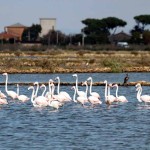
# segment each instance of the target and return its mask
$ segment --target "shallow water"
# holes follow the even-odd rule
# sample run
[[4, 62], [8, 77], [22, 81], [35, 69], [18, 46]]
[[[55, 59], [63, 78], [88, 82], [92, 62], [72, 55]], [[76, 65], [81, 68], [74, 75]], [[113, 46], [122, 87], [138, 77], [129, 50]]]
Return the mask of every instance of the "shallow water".
[[[125, 87], [119, 87], [119, 95], [123, 95], [126, 96], [129, 102], [125, 104], [115, 104], [108, 107], [104, 102], [104, 86], [93, 86], [93, 91], [98, 91], [104, 104], [103, 105], [92, 108], [88, 105], [88, 107], [84, 108], [78, 104], [71, 102], [66, 104], [57, 111], [49, 107], [43, 108], [34, 108], [30, 101], [24, 103], [8, 98], [9, 105], [0, 106], [0, 149], [8, 150], [11, 149], [42, 149], [47, 150], [51, 149], [62, 150], [78, 149], [95, 150], [110, 150], [115, 149], [119, 150], [132, 149], [150, 149], [150, 116], [149, 118], [150, 110], [150, 105], [137, 102], [135, 87], [131, 86]], [[75, 82], [75, 80], [72, 76], [72, 74], [10, 74], [8, 83], [17, 82], [33, 82], [37, 81], [42, 82], [47, 82], [50, 78], [54, 79], [58, 75], [62, 82]], [[94, 73], [92, 74], [78, 74], [79, 78], [79, 82], [86, 80], [90, 76], [92, 76], [94, 82], [108, 80], [108, 82], [122, 82], [125, 75], [125, 73]], [[149, 81], [150, 73], [129, 73], [130, 81], [140, 81], [142, 80]], [[30, 96], [32, 91], [28, 91], [28, 86], [20, 85], [20, 94], [25, 94]], [[70, 86], [60, 86], [61, 90], [67, 91], [72, 96], [74, 96]], [[150, 94], [150, 86], [143, 86], [143, 94]], [[16, 85], [9, 85], [7, 89], [16, 90]], [[0, 82], [4, 82], [5, 80], [4, 76], [0, 76]], [[5, 93], [4, 86], [0, 85], [0, 90]], [[115, 95], [115, 89], [111, 89], [111, 93]], [[78, 87], [82, 90], [85, 90], [85, 87]]]

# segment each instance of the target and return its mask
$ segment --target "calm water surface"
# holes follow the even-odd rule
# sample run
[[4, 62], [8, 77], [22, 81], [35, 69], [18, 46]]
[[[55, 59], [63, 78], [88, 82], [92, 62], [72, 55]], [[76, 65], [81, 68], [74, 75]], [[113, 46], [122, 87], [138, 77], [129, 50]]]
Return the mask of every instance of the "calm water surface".
[[[115, 104], [109, 107], [104, 102], [104, 86], [93, 86], [93, 91], [97, 91], [101, 96], [103, 104], [94, 108], [89, 107], [84, 108], [78, 104], [72, 103], [74, 102], [67, 103], [57, 111], [49, 107], [43, 108], [34, 108], [30, 101], [24, 103], [8, 98], [9, 105], [4, 106], [0, 106], [0, 149], [7, 150], [22, 149], [51, 150], [49, 149], [64, 150], [110, 150], [145, 149], [150, 149], [150, 105], [137, 102], [135, 87], [130, 86], [128, 87], [119, 87], [119, 95], [123, 95], [126, 96], [129, 102], [125, 104]], [[50, 78], [54, 79], [58, 75], [62, 82], [75, 82], [75, 80], [72, 76], [72, 74], [10, 74], [8, 83], [19, 82], [33, 82], [37, 81], [42, 82], [47, 82]], [[79, 78], [79, 82], [86, 80], [90, 76], [92, 76], [94, 82], [107, 80], [109, 82], [122, 82], [125, 75], [125, 73], [94, 73], [92, 74], [78, 74]], [[142, 81], [140, 80], [149, 81], [150, 79], [150, 73], [129, 73], [130, 81]], [[32, 91], [28, 91], [28, 86], [21, 85], [20, 88], [20, 94], [25, 94], [30, 96]], [[72, 96], [74, 96], [70, 86], [60, 86], [61, 90], [67, 91]], [[150, 94], [150, 86], [143, 86], [143, 94]], [[16, 85], [9, 85], [7, 89], [16, 90]], [[5, 82], [5, 77], [0, 75], [0, 82]], [[5, 93], [4, 86], [0, 85], [0, 90]], [[115, 89], [112, 89], [110, 93], [115, 94]], [[82, 90], [85, 90], [85, 87], [78, 87]]]

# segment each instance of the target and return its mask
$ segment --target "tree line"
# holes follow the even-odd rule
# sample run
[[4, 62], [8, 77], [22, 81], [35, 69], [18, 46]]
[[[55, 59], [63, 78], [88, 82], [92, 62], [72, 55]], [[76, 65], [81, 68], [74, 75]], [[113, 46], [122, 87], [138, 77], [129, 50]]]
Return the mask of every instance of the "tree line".
[[[49, 45], [58, 45], [79, 44], [90, 44], [109, 44], [110, 42], [109, 37], [116, 34], [117, 28], [124, 27], [127, 25], [127, 22], [121, 19], [114, 17], [108, 17], [106, 18], [98, 19], [92, 18], [88, 18], [84, 20], [80, 21], [84, 24], [84, 28], [81, 29], [81, 33], [77, 34], [70, 35], [67, 35], [60, 31], [56, 30], [52, 30], [42, 37], [38, 37], [41, 31], [41, 26], [38, 24], [34, 24], [23, 32], [22, 38], [22, 42], [41, 42], [42, 44]], [[150, 25], [150, 15], [140, 15], [134, 17], [135, 22], [135, 26], [130, 31], [131, 39], [127, 42], [131, 43], [138, 44], [144, 43], [142, 44], [150, 44], [150, 30], [146, 28]]]

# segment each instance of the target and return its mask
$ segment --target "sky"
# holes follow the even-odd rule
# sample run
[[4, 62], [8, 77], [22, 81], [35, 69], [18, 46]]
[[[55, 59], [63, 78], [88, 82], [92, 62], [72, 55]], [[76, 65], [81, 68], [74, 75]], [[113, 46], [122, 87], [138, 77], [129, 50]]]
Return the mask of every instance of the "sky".
[[64, 33], [69, 34], [73, 34], [80, 33], [82, 28], [85, 26], [83, 25], [81, 21], [86, 19], [89, 18], [102, 19], [108, 17], [116, 17], [123, 20], [127, 22], [127, 25], [123, 28], [118, 28], [118, 32], [123, 30], [125, 32], [129, 33], [129, 32], [136, 24], [134, 18], [134, 16], [146, 14], [150, 14], [150, 0], [1, 0], [0, 7], [0, 32], [3, 32], [5, 26], [14, 25], [12, 24], [20, 23], [26, 26], [30, 26], [33, 24], [40, 24], [40, 18], [56, 18], [56, 30], [59, 30]]

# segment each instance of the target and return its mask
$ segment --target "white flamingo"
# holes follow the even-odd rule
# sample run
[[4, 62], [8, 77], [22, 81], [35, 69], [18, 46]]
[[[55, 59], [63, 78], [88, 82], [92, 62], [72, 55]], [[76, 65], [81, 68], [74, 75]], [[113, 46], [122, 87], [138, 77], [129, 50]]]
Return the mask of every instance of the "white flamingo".
[[105, 103], [109, 105], [111, 105], [114, 101], [115, 103], [115, 99], [114, 96], [109, 95], [107, 92], [107, 80], [104, 81], [105, 85]]
[[60, 93], [60, 78], [58, 76], [54, 79], [57, 80], [58, 80], [57, 94], [60, 95], [64, 95], [66, 97], [66, 101], [71, 101], [72, 100], [70, 96], [66, 91], [61, 91]]
[[116, 94], [117, 102], [128, 102], [127, 98], [124, 96], [118, 96], [118, 88], [119, 90], [118, 84], [114, 84], [113, 87], [116, 87]]
[[30, 98], [25, 95], [19, 95], [19, 84], [17, 84], [17, 96], [18, 100], [23, 101], [21, 102], [25, 102], [29, 100], [29, 99]]
[[13, 91], [8, 90], [7, 86], [8, 80], [8, 74], [6, 73], [1, 74], [5, 76], [6, 76], [5, 86], [5, 90], [7, 94], [7, 95], [14, 99], [17, 98], [17, 93]]
[[[93, 95], [89, 95], [91, 96], [87, 97], [88, 101], [91, 103], [92, 107], [95, 105], [99, 104], [103, 104], [102, 103], [99, 98]], [[84, 81], [82, 85], [86, 85], [86, 95], [88, 90], [88, 84], [86, 80], [85, 83]]]
[[49, 103], [47, 99], [48, 98], [42, 97], [44, 96], [39, 96], [34, 99], [35, 94], [35, 90], [33, 86], [31, 86], [27, 89], [29, 90], [32, 89], [33, 90], [32, 93], [31, 97], [31, 101], [34, 107], [44, 107], [49, 105]]
[[77, 94], [82, 97], [86, 97], [86, 93], [83, 91], [79, 91], [78, 88], [78, 75], [76, 74], [71, 75], [76, 78], [76, 86]]
[[7, 104], [8, 104], [8, 102], [6, 98], [0, 98], [0, 105]]
[[77, 91], [75, 86], [73, 86], [70, 88], [74, 90], [73, 100], [76, 104], [78, 102], [80, 104], [84, 107], [85, 101], [85, 97], [81, 96], [78, 96], [76, 99], [76, 95]]
[[66, 102], [66, 96], [62, 94], [57, 95], [59, 94], [54, 94], [55, 88], [55, 87], [54, 83], [49, 84], [51, 85], [51, 90], [52, 96], [52, 100], [55, 99], [57, 99], [59, 102], [64, 103]]
[[45, 96], [46, 88], [46, 87], [43, 83], [40, 87], [40, 88], [44, 88], [44, 89], [41, 96]]
[[4, 94], [4, 93], [0, 91], [0, 97], [1, 99], [6, 98], [8, 97]]
[[50, 101], [49, 99], [49, 106], [54, 108], [58, 110], [62, 105], [63, 107], [63, 104], [59, 101], [58, 100], [53, 98], [53, 92], [52, 87], [53, 89], [53, 83], [51, 83], [50, 86], [50, 94], [52, 97]]
[[36, 85], [36, 89], [35, 93], [34, 98], [37, 97], [38, 92], [39, 88], [39, 83], [37, 81], [33, 83], [35, 84], [33, 85]]
[[90, 79], [90, 95], [94, 96], [100, 99], [100, 97], [99, 93], [95, 92], [92, 92], [92, 87], [93, 81], [92, 77], [90, 77], [86, 80], [89, 81]]
[[137, 93], [137, 98], [139, 102], [143, 102], [148, 103], [150, 102], [150, 95], [141, 95], [142, 93], [142, 88], [140, 83], [138, 83], [138, 85], [137, 83], [135, 87], [138, 89], [136, 89]]

